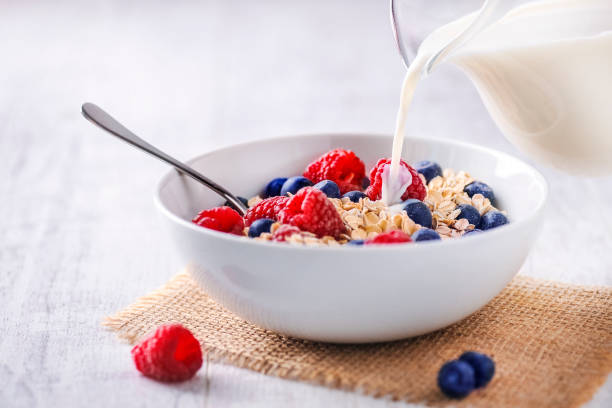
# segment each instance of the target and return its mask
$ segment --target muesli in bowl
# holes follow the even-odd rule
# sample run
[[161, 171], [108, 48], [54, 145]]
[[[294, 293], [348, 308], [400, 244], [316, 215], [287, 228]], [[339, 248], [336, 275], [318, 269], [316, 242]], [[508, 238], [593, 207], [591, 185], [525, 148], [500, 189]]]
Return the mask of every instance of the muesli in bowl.
[[300, 245], [352, 246], [394, 244], [452, 239], [479, 233], [509, 223], [506, 214], [495, 207], [495, 195], [491, 187], [462, 170], [444, 169], [437, 163], [429, 160], [419, 161], [412, 166], [403, 160], [399, 161], [408, 180], [402, 180], [399, 202], [390, 202], [385, 177], [391, 165], [391, 159], [379, 159], [366, 177], [364, 163], [353, 151], [338, 148], [327, 152], [308, 165], [300, 176], [274, 178], [262, 188], [261, 194], [242, 201], [250, 207], [244, 217], [227, 205], [201, 211], [193, 220], [195, 224], [219, 231], [239, 235], [259, 241], [279, 242]]

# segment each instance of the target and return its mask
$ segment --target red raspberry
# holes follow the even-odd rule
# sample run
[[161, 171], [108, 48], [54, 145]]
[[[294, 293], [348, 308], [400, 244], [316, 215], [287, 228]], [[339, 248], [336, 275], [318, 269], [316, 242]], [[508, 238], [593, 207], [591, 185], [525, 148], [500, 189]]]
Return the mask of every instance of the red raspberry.
[[411, 236], [399, 230], [394, 230], [389, 232], [380, 234], [375, 237], [369, 239], [364, 242], [364, 245], [389, 244], [407, 243], [412, 241]]
[[[422, 179], [417, 171], [403, 160], [400, 160], [400, 165], [408, 169], [412, 177], [412, 183], [401, 196], [402, 201], [410, 198], [414, 198], [422, 201], [426, 198], [427, 191]], [[365, 194], [372, 200], [377, 200], [381, 199], [382, 181], [382, 173], [386, 165], [390, 165], [392, 159], [380, 159], [372, 169], [370, 173], [370, 177], [371, 185], [366, 189]]]
[[131, 352], [136, 368], [144, 375], [159, 381], [168, 382], [184, 381], [192, 378], [202, 365], [202, 353], [200, 344], [189, 330], [178, 324], [160, 326], [153, 334], [134, 347]]
[[194, 223], [200, 226], [219, 231], [239, 235], [243, 235], [244, 221], [242, 217], [238, 212], [231, 208], [226, 206], [201, 211], [192, 221]]
[[277, 220], [279, 212], [284, 208], [289, 198], [284, 196], [275, 196], [263, 200], [254, 206], [249, 208], [245, 216], [245, 222], [248, 227], [257, 219], [266, 218]]
[[312, 187], [304, 187], [297, 194], [289, 198], [285, 207], [279, 214], [279, 222], [295, 226], [304, 231], [309, 231], [320, 237], [327, 235], [336, 237], [345, 231], [345, 227], [343, 222], [334, 205], [323, 192]]
[[286, 239], [295, 234], [300, 234], [301, 230], [298, 228], [294, 226], [288, 225], [281, 225], [274, 233], [271, 238], [275, 241], [282, 242], [286, 241]]
[[365, 176], [365, 166], [362, 160], [351, 151], [342, 149], [335, 149], [326, 153], [307, 166], [303, 176], [309, 179], [315, 184], [324, 180], [329, 180], [333, 181], [339, 186], [341, 194], [355, 190], [362, 191], [362, 181]]

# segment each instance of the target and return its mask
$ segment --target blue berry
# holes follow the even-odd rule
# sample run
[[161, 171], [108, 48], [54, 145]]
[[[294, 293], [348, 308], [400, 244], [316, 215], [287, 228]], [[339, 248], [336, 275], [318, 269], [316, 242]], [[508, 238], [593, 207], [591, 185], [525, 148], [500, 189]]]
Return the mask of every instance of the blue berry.
[[489, 199], [493, 204], [495, 200], [495, 196], [492, 188], [485, 183], [478, 181], [474, 181], [464, 187], [464, 191], [471, 197], [476, 194], [480, 194]]
[[284, 196], [288, 194], [288, 193], [295, 194], [303, 187], [312, 186], [312, 182], [308, 179], [304, 177], [300, 176], [291, 177], [286, 180], [281, 188], [280, 195]]
[[359, 240], [352, 240], [347, 243], [347, 245], [358, 246], [364, 245], [365, 240], [361, 240], [357, 239]]
[[441, 239], [439, 234], [435, 231], [431, 229], [427, 228], [422, 228], [418, 230], [412, 235], [412, 237], [413, 241], [418, 242], [420, 241], [439, 240]]
[[477, 235], [483, 232], [482, 230], [478, 229], [472, 229], [474, 230], [469, 230], [464, 233], [463, 236], [473, 235]]
[[363, 198], [368, 197], [363, 192], [359, 191], [351, 191], [346, 193], [341, 197], [344, 198], [348, 198], [353, 202], [354, 202], [358, 203], [361, 198]]
[[364, 190], [368, 187], [369, 187], [371, 183], [369, 178], [368, 177], [364, 177], [362, 180], [362, 187]]
[[267, 185], [263, 193], [263, 198], [267, 198], [281, 195], [281, 190], [283, 185], [287, 180], [287, 178], [285, 178], [279, 177], [281, 178], [276, 178], [270, 181]]
[[426, 204], [421, 201], [417, 199], [410, 199], [402, 202], [402, 210], [406, 211], [409, 218], [416, 223], [426, 228], [432, 228], [432, 214]]
[[[247, 208], [248, 206], [248, 200], [245, 198], [240, 196], [236, 196]], [[238, 210], [235, 205], [231, 203], [228, 201], [227, 200], [224, 204], [224, 206], [227, 206], [235, 210]]]
[[425, 177], [427, 184], [432, 179], [438, 176], [442, 176], [442, 168], [436, 163], [428, 160], [424, 160], [417, 163], [414, 167], [417, 171]]
[[263, 233], [269, 233], [272, 225], [276, 222], [272, 219], [262, 218], [254, 221], [249, 227], [248, 236], [252, 238], [259, 237]]
[[475, 387], [478, 388], [482, 387], [488, 384], [493, 377], [495, 372], [495, 364], [491, 358], [484, 354], [472, 351], [467, 351], [460, 356], [458, 360], [468, 363], [473, 368], [475, 377]]
[[468, 395], [475, 387], [475, 372], [471, 365], [466, 362], [458, 360], [453, 360], [444, 364], [439, 371], [437, 380], [440, 390], [447, 396], [451, 398], [462, 398]]
[[318, 189], [322, 191], [330, 198], [340, 198], [340, 190], [337, 184], [334, 182], [330, 180], [324, 180], [314, 185], [314, 188]]
[[489, 211], [482, 216], [478, 228], [482, 230], [487, 230], [495, 228], [508, 223], [508, 220], [505, 215], [498, 211]]
[[479, 211], [471, 205], [467, 204], [460, 204], [457, 208], [460, 212], [456, 219], [463, 219], [463, 218], [467, 219], [469, 223], [475, 226], [479, 225], [481, 218]]

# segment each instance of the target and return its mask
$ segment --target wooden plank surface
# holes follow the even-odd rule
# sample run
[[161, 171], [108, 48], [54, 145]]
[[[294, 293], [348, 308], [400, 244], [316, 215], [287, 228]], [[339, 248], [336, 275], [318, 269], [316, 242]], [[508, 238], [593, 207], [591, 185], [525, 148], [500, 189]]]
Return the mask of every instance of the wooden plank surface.
[[[102, 318], [166, 281], [179, 267], [161, 232], [151, 193], [165, 166], [109, 138], [80, 118], [79, 107], [84, 100], [99, 103], [155, 144], [185, 159], [221, 145], [271, 136], [322, 131], [392, 132], [403, 69], [393, 44], [386, 1], [156, 1], [118, 1], [0, 2], [0, 331], [0, 407], [71, 406], [257, 406], [386, 407], [407, 405], [271, 378], [235, 368], [211, 364], [189, 383], [171, 387], [139, 377], [129, 358], [129, 348], [99, 326]], [[612, 219], [606, 215], [612, 208], [612, 178], [582, 179], [543, 168], [552, 188], [545, 229], [522, 273], [585, 284], [612, 284]], [[409, 122], [409, 133], [471, 141], [520, 155], [500, 134], [488, 117], [474, 89], [461, 73], [447, 66], [420, 87]], [[612, 406], [612, 378], [587, 406]]]

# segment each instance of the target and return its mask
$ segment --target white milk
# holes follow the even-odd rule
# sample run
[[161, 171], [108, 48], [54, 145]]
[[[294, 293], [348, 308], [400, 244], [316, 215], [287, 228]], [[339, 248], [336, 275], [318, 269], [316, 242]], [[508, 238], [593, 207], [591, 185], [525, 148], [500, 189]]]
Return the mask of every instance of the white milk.
[[[506, 137], [519, 148], [536, 159], [576, 174], [594, 175], [612, 173], [612, 0], [551, 0], [526, 4], [511, 11], [506, 16], [483, 31], [465, 45], [448, 59], [462, 69], [476, 86], [488, 111]], [[393, 145], [391, 167], [387, 177], [383, 179], [388, 191], [383, 199], [390, 204], [398, 200], [396, 192], [405, 181], [404, 170], [399, 166], [406, 115], [424, 66], [428, 59], [471, 22], [474, 15], [468, 15], [434, 31], [422, 44], [404, 79]]]

